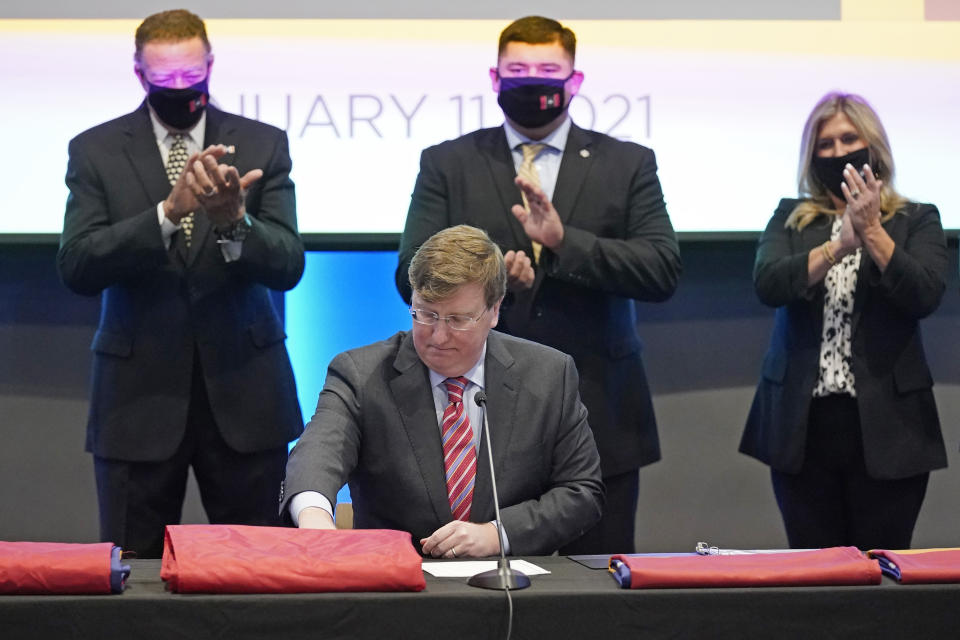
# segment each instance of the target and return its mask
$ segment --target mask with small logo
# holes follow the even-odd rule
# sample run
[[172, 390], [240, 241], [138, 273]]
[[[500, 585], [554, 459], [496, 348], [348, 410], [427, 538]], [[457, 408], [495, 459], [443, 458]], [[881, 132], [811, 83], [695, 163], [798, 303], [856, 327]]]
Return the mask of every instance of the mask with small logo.
[[500, 89], [498, 97], [498, 103], [507, 117], [520, 126], [533, 129], [546, 125], [562, 114], [566, 108], [564, 84], [573, 74], [565, 78], [521, 77], [500, 77]]
[[191, 129], [200, 119], [208, 102], [209, 97], [207, 79], [186, 88], [170, 88], [158, 86], [148, 82], [148, 94], [147, 99], [161, 121], [173, 128], [180, 130]]

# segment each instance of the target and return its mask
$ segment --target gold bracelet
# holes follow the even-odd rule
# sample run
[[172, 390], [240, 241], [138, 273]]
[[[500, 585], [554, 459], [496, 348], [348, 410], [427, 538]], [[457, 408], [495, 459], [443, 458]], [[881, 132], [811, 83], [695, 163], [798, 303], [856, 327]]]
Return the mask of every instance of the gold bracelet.
[[820, 246], [821, 251], [825, 259], [831, 266], [837, 264], [837, 261], [830, 248], [830, 241], [828, 240]]

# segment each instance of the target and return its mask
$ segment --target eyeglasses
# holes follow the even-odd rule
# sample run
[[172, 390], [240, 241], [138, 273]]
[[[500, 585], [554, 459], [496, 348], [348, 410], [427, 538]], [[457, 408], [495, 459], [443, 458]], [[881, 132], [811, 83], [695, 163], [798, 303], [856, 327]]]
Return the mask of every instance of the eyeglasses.
[[449, 328], [458, 331], [467, 331], [475, 327], [481, 317], [486, 313], [487, 309], [482, 310], [476, 317], [457, 314], [442, 316], [434, 312], [422, 309], [411, 307], [409, 310], [414, 322], [424, 325], [432, 326], [441, 320], [445, 321]]

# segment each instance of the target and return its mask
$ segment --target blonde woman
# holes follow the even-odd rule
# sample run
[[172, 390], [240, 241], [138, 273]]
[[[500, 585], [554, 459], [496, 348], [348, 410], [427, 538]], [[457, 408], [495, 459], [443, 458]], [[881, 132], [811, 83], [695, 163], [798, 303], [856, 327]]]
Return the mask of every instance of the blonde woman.
[[918, 322], [937, 308], [943, 295], [947, 253], [939, 213], [934, 205], [910, 202], [894, 190], [894, 163], [887, 136], [875, 111], [861, 96], [831, 92], [817, 103], [804, 126], [798, 176], [800, 199], [783, 199], [760, 238], [753, 275], [757, 293], [762, 303], [776, 308], [775, 327], [739, 450], [770, 465], [774, 491], [792, 548], [810, 548], [853, 545], [862, 548], [909, 548], [931, 470], [946, 467], [946, 455]]

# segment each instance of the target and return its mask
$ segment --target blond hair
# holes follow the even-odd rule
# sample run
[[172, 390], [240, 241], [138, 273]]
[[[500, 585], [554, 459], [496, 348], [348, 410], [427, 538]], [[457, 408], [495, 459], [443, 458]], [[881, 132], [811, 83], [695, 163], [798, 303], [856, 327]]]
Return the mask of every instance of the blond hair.
[[785, 227], [801, 230], [821, 215], [835, 216], [840, 214], [829, 195], [829, 190], [814, 175], [812, 167], [818, 137], [823, 123], [840, 113], [844, 113], [867, 144], [869, 152], [869, 164], [883, 184], [881, 191], [881, 221], [886, 222], [906, 203], [906, 199], [896, 192], [894, 187], [895, 167], [887, 134], [877, 114], [865, 99], [858, 95], [832, 91], [821, 98], [810, 113], [803, 129], [798, 170], [798, 192], [803, 201], [792, 211], [786, 222]]
[[434, 303], [450, 298], [460, 286], [473, 283], [479, 284], [483, 290], [486, 305], [489, 309], [504, 297], [506, 289], [506, 269], [502, 252], [484, 231], [467, 225], [459, 225], [442, 230], [431, 237], [418, 249], [409, 266], [408, 276], [411, 287], [424, 301]]

